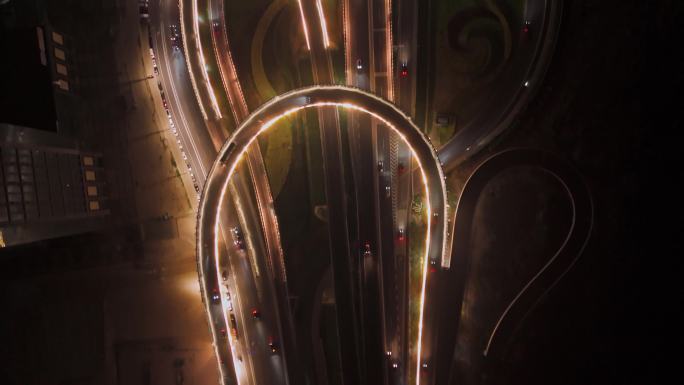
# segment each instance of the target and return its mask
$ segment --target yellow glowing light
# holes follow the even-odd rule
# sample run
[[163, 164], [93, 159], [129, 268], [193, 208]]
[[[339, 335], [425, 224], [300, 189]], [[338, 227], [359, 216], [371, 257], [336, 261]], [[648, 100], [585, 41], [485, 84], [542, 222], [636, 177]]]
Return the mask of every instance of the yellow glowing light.
[[222, 117], [215, 94], [208, 75], [206, 63], [200, 39], [199, 26], [201, 19], [198, 13], [198, 0], [193, 0], [192, 4], [193, 6], [193, 21], [194, 33], [197, 47], [199, 51], [199, 54], [201, 70], [211, 102], [214, 111], [218, 119], [221, 119]]
[[[360, 106], [350, 103], [328, 102], [318, 102], [307, 105], [295, 107], [285, 111], [263, 124], [256, 134], [249, 139], [247, 145], [243, 146], [239, 155], [230, 167], [224, 183], [216, 210], [218, 211], [222, 205], [229, 181], [233, 174], [238, 164], [246, 150], [257, 137], [272, 126], [281, 119], [306, 108], [327, 106], [338, 107], [360, 111], [368, 114], [379, 120], [390, 128], [402, 138], [409, 148], [419, 167], [425, 191], [427, 212], [427, 224], [421, 288], [420, 303], [419, 323], [417, 347], [417, 384], [419, 383], [420, 367], [420, 354], [421, 356], [425, 293], [429, 260], [431, 229], [432, 225], [430, 220], [432, 208], [430, 204], [428, 183], [426, 175], [422, 164], [414, 149], [401, 132], [391, 123], [379, 115]], [[218, 240], [217, 236], [219, 227], [218, 215], [214, 225], [214, 243], [215, 257], [218, 262]]]
[[[187, 43], [184, 52], [188, 68], [188, 72], [190, 76], [192, 88], [200, 108], [200, 110], [204, 119], [207, 120], [208, 118], [206, 111], [200, 98], [197, 89], [197, 85], [196, 80], [194, 76], [187, 47]], [[184, 43], [188, 41], [186, 34], [184, 20], [184, 8], [183, 1], [179, 1], [180, 15], [180, 22], [182, 38]], [[192, 16], [196, 21], [196, 0], [193, 6], [193, 11]]]
[[[224, 179], [215, 209], [217, 214], [214, 219], [214, 257], [218, 259], [218, 242], [219, 220], [218, 213], [226, 194], [230, 179], [247, 149], [257, 137], [281, 119], [306, 108], [327, 106], [344, 108], [364, 112], [374, 117], [393, 130], [408, 146], [419, 167], [426, 195], [426, 209], [428, 217], [425, 242], [420, 301], [419, 328], [417, 343], [418, 350], [417, 363], [418, 369], [416, 383], [419, 384], [420, 363], [422, 350], [423, 324], [427, 277], [431, 246], [430, 239], [432, 235], [432, 208], [427, 176], [419, 156], [403, 134], [392, 124], [381, 116], [358, 105], [347, 102], [318, 102], [290, 108], [261, 124], [256, 133], [248, 138], [245, 146], [239, 146], [239, 153], [233, 159], [230, 164], [221, 163], [221, 168], [213, 171], [224, 173]], [[437, 166], [438, 179], [442, 191], [443, 209], [442, 222], [446, 220], [446, 188], [442, 169], [433, 149], [430, 145], [432, 155]], [[241, 127], [236, 133], [237, 137], [245, 127], [249, 127], [254, 117], [274, 103], [285, 97], [291, 97], [303, 91], [295, 91], [284, 96], [278, 96], [255, 112]], [[369, 94], [364, 95], [391, 107], [410, 123], [410, 118], [391, 104], [379, 97]], [[446, 251], [447, 231], [445, 222], [442, 235], [442, 259]], [[225, 145], [220, 155], [225, 157], [227, 149], [239, 143], [233, 142]], [[425, 135], [413, 126], [424, 142], [429, 146], [429, 142]], [[203, 221], [199, 221], [198, 232], [200, 237], [204, 234]], [[203, 258], [203, 252], [204, 248], [200, 247], [199, 261], [201, 266]], [[338, 86], [317, 86], [324, 88], [345, 88]], [[205, 238], [200, 238], [200, 242], [204, 242]], [[201, 209], [206, 212], [207, 206]]]
[[329, 47], [329, 40], [327, 32], [327, 25], [322, 6], [321, 1], [322, 0], [317, 0], [317, 9], [323, 37], [324, 43], [324, 47], [327, 48]]
[[385, 0], [385, 18], [386, 26], [385, 30], [386, 50], [386, 55], [387, 67], [386, 71], [387, 75], [388, 99], [393, 102], [394, 98], [393, 67], [392, 53], [393, 51], [392, 33], [391, 16], [391, 0]]
[[304, 15], [303, 7], [301, 1], [302, 0], [298, 0], [299, 8], [302, 21], [303, 29], [305, 37], [307, 48], [309, 50], [311, 49], [310, 44], [309, 36], [308, 33], [308, 29], [305, 16]]

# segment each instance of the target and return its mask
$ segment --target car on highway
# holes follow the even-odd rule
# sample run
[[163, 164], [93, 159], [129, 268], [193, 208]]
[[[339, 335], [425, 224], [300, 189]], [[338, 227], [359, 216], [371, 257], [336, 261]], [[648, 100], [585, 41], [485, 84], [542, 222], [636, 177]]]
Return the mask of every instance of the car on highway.
[[357, 59], [356, 64], [356, 69], [360, 71], [361, 69], [362, 71], [363, 67], [361, 59]]
[[403, 174], [405, 171], [405, 166], [403, 162], [399, 162], [397, 168], [397, 170], [399, 174]]
[[223, 270], [221, 274], [222, 280], [225, 281], [227, 280], [228, 276], [228, 274], [226, 270]]
[[220, 301], [220, 296], [219, 292], [217, 288], [214, 288], [212, 291], [211, 295], [211, 299], [213, 303], [219, 303]]
[[408, 69], [408, 64], [406, 63], [402, 63], [400, 69], [400, 76], [406, 78], [404, 77], [408, 77], [409, 74]]
[[238, 227], [234, 227], [231, 229], [231, 233], [233, 238], [233, 242], [236, 247], [241, 250], [245, 250], [245, 245], [244, 238], [242, 233]]
[[379, 172], [383, 172], [384, 168], [384, 162], [381, 160], [379, 160], [377, 164], [378, 170]]
[[173, 24], [169, 26], [170, 31], [169, 36], [173, 50], [176, 51], [180, 51], [180, 50], [182, 46], [182, 38], [181, 38], [179, 29], [178, 25], [174, 24]]
[[226, 294], [226, 302], [228, 310], [231, 311], [233, 310], [231, 296], [229, 295], [231, 294], [226, 291], [225, 296]]
[[231, 331], [231, 333], [237, 340], [238, 336], [237, 325], [235, 315], [231, 313], [229, 316]]
[[371, 252], [370, 243], [368, 242], [367, 241], [364, 245], [364, 253], [363, 251], [364, 256], [370, 256]]
[[441, 112], [436, 115], [435, 122], [439, 127], [446, 127], [450, 125], [453, 120], [453, 118], [450, 114]]
[[253, 308], [251, 313], [253, 318], [255, 319], [259, 319], [261, 315], [259, 310], [257, 308]]
[[140, 0], [139, 3], [139, 10], [140, 18], [145, 21], [149, 19], [149, 0]]
[[221, 328], [220, 331], [221, 337], [224, 339], [228, 338], [227, 337], [227, 333], [225, 328]]
[[397, 240], [398, 239], [400, 241], [404, 241], [405, 239], [405, 232], [403, 227], [400, 227], [398, 230]]
[[278, 349], [278, 345], [277, 344], [274, 340], [273, 337], [269, 337], [268, 341], [268, 345], [271, 352], [272, 354], [277, 353]]
[[523, 25], [522, 30], [523, 33], [526, 34], [530, 32], [531, 21], [527, 20], [526, 20]]
[[390, 186], [386, 186], [385, 189], [386, 197], [389, 198], [390, 198], [391, 194], [391, 190]]

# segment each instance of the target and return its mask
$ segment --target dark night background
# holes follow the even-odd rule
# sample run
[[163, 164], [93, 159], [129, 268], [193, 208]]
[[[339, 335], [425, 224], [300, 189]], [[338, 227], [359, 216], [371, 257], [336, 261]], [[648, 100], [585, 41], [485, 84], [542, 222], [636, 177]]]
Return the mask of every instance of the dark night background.
[[[501, 359], [488, 363], [474, 382], [486, 384], [676, 384], [681, 364], [681, 315], [683, 304], [682, 237], [684, 168], [684, 134], [684, 87], [684, 3], [680, 1], [614, 1], [580, 0], [567, 2], [556, 51], [542, 87], [513, 128], [496, 140], [482, 156], [517, 145], [544, 148], [572, 161], [585, 176], [594, 196], [596, 223], [589, 244], [578, 264], [530, 316]], [[50, 252], [74, 259], [83, 258], [94, 249], [86, 244], [115, 244], [107, 237], [95, 236], [76, 241], [60, 240], [29, 248], [0, 251], [0, 287], [30, 279], [35, 266], [43, 266]], [[16, 322], [40, 322], [28, 314], [20, 320], [1, 317], [0, 336], [14, 341], [0, 344], [0, 384], [21, 384], [14, 373], [8, 372], [5, 364], [17, 358], [6, 346], [19, 346], [25, 333], [14, 333]], [[123, 240], [124, 248], [101, 251], [109, 256], [93, 263], [96, 268], [108, 265], [119, 251], [127, 256], [121, 260], [134, 262], [141, 245], [122, 225], [113, 236]], [[0, 309], [26, 294], [4, 291], [0, 297]], [[58, 384], [45, 379], [33, 383]], [[471, 168], [481, 157], [465, 165]], [[94, 268], [86, 263], [77, 269]], [[63, 384], [97, 383], [72, 381]], [[20, 367], [30, 367], [32, 363], [22, 362]], [[80, 250], [67, 253], [67, 247]], [[60, 265], [59, 258], [49, 263]]]
[[519, 131], [510, 134], [511, 140], [522, 142], [539, 131], [556, 146], [558, 152], [577, 162], [578, 168], [584, 172], [594, 195], [596, 222], [592, 238], [582, 260], [532, 318], [512, 350], [509, 361], [504, 364], [497, 383], [618, 384], [643, 384], [670, 383], [678, 360], [677, 332], [681, 308], [681, 255], [682, 161], [680, 143], [684, 107], [681, 94], [683, 61], [676, 48], [682, 46], [682, 5], [676, 2], [582, 2], [569, 6], [556, 53], [541, 94], [521, 120]]

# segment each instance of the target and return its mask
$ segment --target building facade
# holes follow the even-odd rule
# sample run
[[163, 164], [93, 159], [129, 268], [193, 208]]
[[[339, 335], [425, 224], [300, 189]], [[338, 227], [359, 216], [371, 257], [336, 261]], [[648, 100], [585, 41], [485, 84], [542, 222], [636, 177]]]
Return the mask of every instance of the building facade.
[[80, 149], [76, 143], [57, 134], [8, 124], [0, 124], [0, 230], [3, 244], [7, 246], [28, 243], [46, 239], [92, 231], [102, 228], [105, 219], [109, 214], [109, 206], [107, 185], [104, 179], [104, 169], [101, 155]]

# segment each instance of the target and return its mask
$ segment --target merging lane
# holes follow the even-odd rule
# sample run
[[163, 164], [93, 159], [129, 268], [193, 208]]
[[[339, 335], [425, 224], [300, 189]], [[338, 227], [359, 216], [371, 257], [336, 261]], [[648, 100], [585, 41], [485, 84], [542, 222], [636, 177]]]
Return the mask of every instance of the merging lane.
[[[247, 163], [253, 186], [258, 210], [258, 216], [265, 242], [265, 262], [271, 274], [268, 278], [270, 282], [263, 282], [273, 298], [275, 305], [270, 307], [277, 321], [273, 326], [275, 338], [281, 345], [281, 351], [284, 358], [288, 350], [294, 350], [294, 342], [293, 325], [289, 307], [289, 296], [287, 290], [287, 278], [285, 268], [284, 256], [281, 246], [278, 222], [275, 214], [272, 195], [261, 151], [256, 141], [247, 150]], [[235, 122], [239, 124], [247, 118], [249, 111], [240, 84], [232, 57], [228, 37], [228, 27], [225, 19], [224, 0], [208, 0], [208, 17], [211, 22], [211, 42], [219, 67], [219, 72], [224, 90], [229, 101]], [[288, 373], [291, 366], [296, 361], [296, 357], [292, 356], [287, 359], [292, 362], [282, 366]]]

